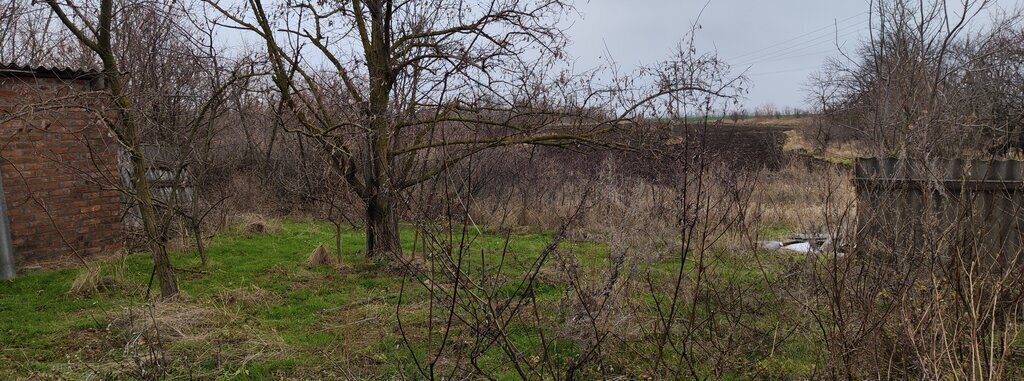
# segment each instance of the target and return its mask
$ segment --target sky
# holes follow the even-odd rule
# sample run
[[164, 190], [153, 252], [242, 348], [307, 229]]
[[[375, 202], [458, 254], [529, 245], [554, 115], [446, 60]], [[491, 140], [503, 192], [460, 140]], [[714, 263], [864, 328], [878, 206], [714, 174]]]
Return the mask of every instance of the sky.
[[[643, 64], [653, 64], [666, 58], [690, 29], [692, 23], [697, 21], [700, 26], [696, 36], [697, 46], [704, 51], [715, 51], [738, 72], [745, 71], [753, 84], [743, 105], [749, 109], [769, 103], [779, 107], [803, 107], [805, 95], [803, 88], [811, 74], [822, 66], [828, 56], [837, 56], [840, 48], [851, 49], [868, 36], [868, 0], [593, 0], [592, 0], [576, 2], [580, 16], [567, 21], [572, 42], [568, 52], [576, 58], [575, 65], [579, 68], [595, 67], [603, 63], [607, 51], [623, 69]], [[1014, 8], [1018, 0], [999, 0], [999, 7]]]

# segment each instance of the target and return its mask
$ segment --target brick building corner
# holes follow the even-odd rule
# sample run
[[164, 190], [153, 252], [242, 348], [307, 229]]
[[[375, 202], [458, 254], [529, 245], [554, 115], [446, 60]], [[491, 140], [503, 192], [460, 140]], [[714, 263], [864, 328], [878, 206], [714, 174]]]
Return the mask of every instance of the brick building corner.
[[120, 148], [100, 117], [108, 110], [101, 77], [97, 72], [9, 65], [0, 65], [0, 173], [7, 206], [15, 261], [18, 266], [52, 264], [78, 260], [77, 256], [85, 257], [118, 250], [123, 242], [122, 217], [123, 204], [119, 188], [118, 157]]

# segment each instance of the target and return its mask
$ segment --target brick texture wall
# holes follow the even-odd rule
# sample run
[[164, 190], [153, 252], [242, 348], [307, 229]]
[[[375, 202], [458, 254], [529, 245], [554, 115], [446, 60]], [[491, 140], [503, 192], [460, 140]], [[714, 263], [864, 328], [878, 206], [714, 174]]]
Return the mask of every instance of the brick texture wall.
[[75, 255], [88, 256], [116, 251], [121, 245], [123, 236], [121, 223], [122, 207], [117, 166], [119, 148], [98, 116], [104, 97], [91, 88], [89, 81], [47, 78], [7, 77], [0, 76], [0, 168], [10, 221], [17, 265], [52, 264], [77, 260]]

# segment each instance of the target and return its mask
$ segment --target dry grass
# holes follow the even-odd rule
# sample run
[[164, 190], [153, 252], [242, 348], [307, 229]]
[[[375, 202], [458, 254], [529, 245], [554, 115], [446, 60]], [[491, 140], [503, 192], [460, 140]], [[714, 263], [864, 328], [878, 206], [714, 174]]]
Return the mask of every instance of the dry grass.
[[811, 127], [806, 127], [801, 131], [792, 130], [786, 132], [787, 140], [784, 147], [784, 151], [810, 156], [830, 163], [847, 164], [851, 163], [857, 158], [866, 156], [865, 150], [855, 141], [839, 142], [832, 142], [823, 146], [821, 143], [814, 142], [812, 138], [808, 138], [808, 135], [812, 133], [806, 130]]
[[753, 208], [762, 226], [810, 233], [826, 233], [828, 229], [827, 222], [840, 220], [838, 214], [845, 212], [855, 202], [855, 195], [849, 172], [840, 168], [828, 168], [812, 171], [792, 162], [788, 167], [776, 173], [766, 174], [759, 180], [755, 194]]
[[262, 288], [255, 284], [235, 289], [224, 291], [217, 296], [217, 299], [227, 304], [242, 305], [265, 305], [279, 300], [280, 296], [275, 292]]
[[[226, 369], [240, 369], [253, 362], [273, 358], [281, 354], [287, 347], [280, 337], [274, 332], [257, 331], [247, 325], [239, 324], [241, 318], [227, 309], [212, 307], [208, 304], [193, 302], [183, 298], [177, 300], [124, 308], [123, 312], [111, 320], [108, 327], [114, 334], [115, 342], [119, 347], [120, 351], [111, 351], [107, 362], [90, 369], [113, 378], [149, 378], [159, 375], [169, 378], [214, 378]], [[213, 358], [216, 364], [214, 371], [204, 371], [194, 361], [202, 358]], [[256, 292], [249, 290], [246, 295], [253, 296]]]
[[[167, 242], [167, 250], [171, 252], [180, 252], [194, 250], [196, 249], [196, 243], [194, 234], [183, 226], [178, 226], [176, 229], [177, 233], [175, 237]], [[202, 242], [205, 247], [210, 247], [212, 243], [212, 236], [207, 235], [202, 237]]]
[[415, 253], [411, 256], [404, 256], [395, 261], [389, 261], [388, 264], [389, 272], [393, 274], [416, 274], [425, 271], [430, 268], [429, 262], [425, 257], [426, 253]]
[[137, 337], [145, 336], [154, 338], [159, 335], [166, 339], [188, 340], [193, 339], [207, 339], [219, 328], [224, 326], [230, 319], [226, 312], [205, 306], [192, 303], [182, 298], [182, 300], [163, 302], [136, 308], [126, 308], [121, 315], [112, 320], [110, 324], [112, 328], [121, 330]]
[[83, 297], [88, 297], [100, 292], [108, 291], [116, 289], [124, 283], [124, 276], [126, 264], [123, 251], [116, 256], [107, 257], [93, 263], [87, 267], [81, 269], [69, 288], [68, 294]]
[[86, 296], [91, 295], [99, 290], [102, 279], [102, 273], [100, 267], [96, 266], [91, 266], [82, 269], [73, 281], [68, 292], [69, 294]]

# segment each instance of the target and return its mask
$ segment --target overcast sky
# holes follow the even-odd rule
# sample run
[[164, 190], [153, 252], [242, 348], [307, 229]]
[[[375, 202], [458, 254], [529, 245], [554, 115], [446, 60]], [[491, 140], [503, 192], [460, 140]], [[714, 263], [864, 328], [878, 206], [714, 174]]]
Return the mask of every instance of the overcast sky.
[[[700, 48], [708, 50], [716, 49], [738, 71], [747, 70], [753, 86], [744, 103], [750, 108], [767, 103], [783, 106], [802, 106], [804, 97], [802, 88], [810, 74], [820, 67], [827, 57], [837, 55], [837, 43], [848, 49], [867, 36], [867, 0], [711, 0], [700, 17], [697, 41]], [[569, 51], [577, 58], [576, 67], [593, 67], [600, 64], [607, 49], [621, 67], [626, 68], [641, 64], [652, 64], [666, 57], [690, 29], [707, 0], [591, 0], [576, 3], [582, 18], [574, 20], [569, 32], [573, 41]], [[1018, 0], [999, 0], [1000, 6], [1013, 8]]]

